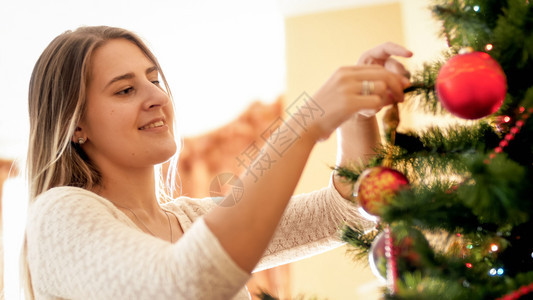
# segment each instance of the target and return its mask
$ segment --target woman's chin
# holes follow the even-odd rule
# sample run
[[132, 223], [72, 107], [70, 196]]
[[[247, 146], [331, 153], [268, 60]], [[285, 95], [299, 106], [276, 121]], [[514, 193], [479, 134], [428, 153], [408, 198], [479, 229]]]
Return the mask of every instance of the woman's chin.
[[159, 164], [164, 163], [168, 161], [175, 155], [177, 150], [177, 146], [176, 143], [172, 143], [172, 145], [170, 145], [164, 149], [161, 149], [159, 153], [157, 153], [157, 156], [155, 164]]

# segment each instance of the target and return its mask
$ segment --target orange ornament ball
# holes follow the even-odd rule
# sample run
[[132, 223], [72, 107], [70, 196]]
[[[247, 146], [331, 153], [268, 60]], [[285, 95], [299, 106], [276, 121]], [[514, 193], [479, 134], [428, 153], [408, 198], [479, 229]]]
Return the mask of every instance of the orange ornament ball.
[[374, 167], [364, 171], [359, 177], [354, 187], [354, 194], [356, 200], [367, 213], [378, 217], [382, 208], [390, 203], [395, 195], [402, 189], [409, 187], [409, 182], [405, 175], [398, 171], [387, 167]]

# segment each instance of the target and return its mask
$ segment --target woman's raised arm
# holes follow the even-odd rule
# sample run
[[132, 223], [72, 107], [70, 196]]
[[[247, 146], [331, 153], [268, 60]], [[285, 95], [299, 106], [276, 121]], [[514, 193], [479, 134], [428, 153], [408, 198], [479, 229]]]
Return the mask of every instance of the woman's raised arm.
[[[337, 70], [312, 98], [304, 94], [294, 105], [288, 108], [289, 115], [270, 129], [271, 134], [266, 146], [249, 156], [254, 158], [249, 164], [249, 169], [241, 178], [243, 185], [242, 197], [237, 200], [228, 195], [224, 201], [237, 202], [232, 206], [220, 205], [204, 216], [206, 224], [218, 239], [222, 246], [240, 267], [250, 273], [263, 254], [273, 235], [280, 219], [293, 193], [309, 155], [316, 142], [326, 138], [340, 125], [360, 110], [379, 110], [382, 106], [403, 100], [404, 77], [386, 70], [382, 66], [372, 65], [343, 67]], [[365, 86], [365, 81], [373, 81], [373, 89], [369, 91]]]

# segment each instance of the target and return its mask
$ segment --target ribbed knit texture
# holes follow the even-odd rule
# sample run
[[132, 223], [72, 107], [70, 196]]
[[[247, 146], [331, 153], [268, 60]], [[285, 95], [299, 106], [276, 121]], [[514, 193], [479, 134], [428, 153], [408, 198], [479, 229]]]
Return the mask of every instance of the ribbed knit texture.
[[[58, 187], [42, 193], [30, 208], [27, 230], [28, 260], [36, 299], [249, 299], [249, 295], [244, 286], [251, 275], [236, 265], [204, 222], [202, 216], [217, 204], [210, 199], [195, 199], [181, 197], [163, 206], [176, 214], [185, 233], [176, 243], [172, 244], [143, 232], [123, 213], [107, 200], [89, 191], [73, 187]], [[338, 231], [344, 219], [359, 220], [368, 228], [374, 224], [362, 220], [358, 214], [357, 208], [340, 196], [331, 186], [314, 192], [293, 197], [284, 214], [277, 231], [256, 270], [265, 269], [326, 251], [342, 244], [338, 237]]]

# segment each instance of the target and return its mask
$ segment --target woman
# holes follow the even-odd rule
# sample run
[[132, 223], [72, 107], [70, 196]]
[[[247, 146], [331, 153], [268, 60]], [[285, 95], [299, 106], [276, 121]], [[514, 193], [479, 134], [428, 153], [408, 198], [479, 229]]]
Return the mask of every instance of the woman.
[[[68, 31], [54, 39], [37, 61], [30, 83], [29, 108], [31, 125], [28, 164], [31, 202], [23, 257], [27, 297], [43, 299], [166, 299], [249, 299], [244, 286], [252, 271], [266, 268], [338, 246], [336, 231], [343, 219], [359, 218], [355, 209], [331, 186], [313, 193], [291, 197], [308, 156], [316, 142], [328, 137], [341, 123], [338, 164], [366, 155], [379, 142], [375, 118], [357, 115], [363, 111], [377, 111], [383, 106], [403, 100], [403, 89], [409, 84], [405, 77], [388, 71], [382, 66], [386, 63], [400, 71], [406, 71], [390, 55], [411, 56], [410, 52], [396, 45], [386, 44], [366, 53], [360, 62], [371, 64], [340, 68], [313, 97], [313, 103], [323, 112], [303, 122], [294, 117], [284, 121], [279, 129], [292, 144], [281, 154], [272, 147], [264, 147], [256, 161], [269, 157], [270, 165], [258, 176], [242, 175], [242, 194], [234, 205], [217, 205], [210, 199], [191, 199], [182, 197], [163, 205], [154, 166], [174, 158], [178, 148], [173, 124], [174, 118], [170, 93], [162, 71], [155, 57], [138, 37], [123, 29], [107, 27], [82, 27], [73, 32]], [[334, 178], [334, 184], [346, 198], [351, 188]], [[235, 201], [229, 195], [223, 201]], [[346, 137], [358, 137], [355, 142]]]

